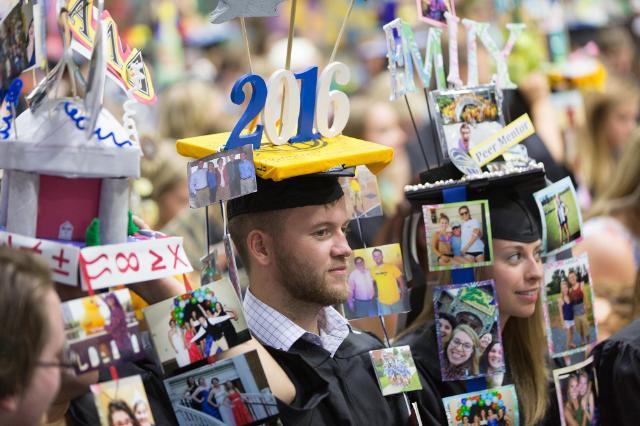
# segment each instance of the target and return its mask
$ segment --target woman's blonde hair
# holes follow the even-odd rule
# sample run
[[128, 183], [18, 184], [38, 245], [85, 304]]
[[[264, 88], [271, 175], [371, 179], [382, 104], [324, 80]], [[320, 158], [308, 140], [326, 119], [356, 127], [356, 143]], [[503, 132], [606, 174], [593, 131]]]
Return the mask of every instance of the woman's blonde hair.
[[469, 360], [471, 367], [471, 374], [476, 376], [479, 372], [479, 350], [480, 344], [479, 339], [477, 334], [469, 325], [465, 324], [458, 324], [454, 329], [451, 334], [451, 338], [447, 345], [447, 350], [451, 344], [456, 333], [462, 332], [468, 335], [472, 341], [473, 345], [473, 350]]
[[623, 102], [638, 102], [640, 94], [636, 86], [625, 82], [613, 81], [604, 93], [592, 92], [585, 94], [585, 103], [586, 115], [585, 124], [579, 142], [579, 150], [580, 156], [576, 164], [581, 178], [590, 190], [597, 196], [607, 189], [611, 184], [610, 178], [616, 167], [616, 159], [612, 149], [604, 134], [607, 120], [615, 109]]
[[586, 216], [587, 219], [599, 216], [613, 215], [621, 219], [628, 228], [636, 235], [640, 235], [640, 226], [636, 219], [640, 213], [640, 167], [636, 166], [640, 163], [640, 128], [635, 130], [623, 152], [620, 162], [614, 173], [608, 177], [608, 186], [596, 200]]

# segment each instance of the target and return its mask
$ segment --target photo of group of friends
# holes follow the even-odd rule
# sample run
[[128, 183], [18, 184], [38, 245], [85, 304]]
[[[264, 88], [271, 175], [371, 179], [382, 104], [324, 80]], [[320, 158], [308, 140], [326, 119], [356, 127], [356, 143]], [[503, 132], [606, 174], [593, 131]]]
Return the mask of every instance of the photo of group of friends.
[[534, 195], [542, 216], [543, 238], [543, 248], [547, 256], [567, 249], [571, 247], [582, 238], [582, 220], [581, 213], [576, 192], [570, 177], [567, 177], [535, 193]]
[[389, 395], [423, 389], [420, 380], [409, 346], [401, 346], [371, 351], [370, 355], [378, 381], [383, 395]]
[[233, 199], [257, 191], [256, 174], [253, 159], [253, 150], [251, 144], [238, 148], [218, 153], [193, 161], [188, 164], [189, 203], [191, 208], [201, 208], [219, 201]]
[[455, 15], [454, 0], [417, 0], [418, 14], [421, 20], [438, 27], [446, 26], [445, 11]]
[[429, 92], [429, 98], [440, 141], [443, 158], [448, 159], [452, 150], [456, 150], [466, 153], [503, 128], [505, 123], [500, 105], [498, 101], [495, 86], [481, 86], [457, 90], [438, 90]]
[[549, 349], [552, 356], [559, 357], [587, 350], [589, 345], [594, 344], [597, 340], [597, 329], [594, 315], [593, 292], [592, 283], [589, 272], [589, 262], [586, 254], [579, 257], [555, 262], [549, 262], [544, 265], [544, 273], [545, 285], [543, 295], [543, 304], [545, 316]]
[[98, 411], [101, 426], [154, 426], [155, 422], [147, 397], [141, 377], [138, 375], [111, 381], [95, 384], [91, 386], [91, 390], [94, 396], [94, 400]]
[[340, 184], [346, 196], [345, 198], [349, 217], [356, 219], [374, 217], [383, 215], [376, 176], [365, 166], [356, 166], [354, 177], [346, 177], [340, 178]]
[[164, 371], [168, 374], [172, 374], [194, 363], [204, 364], [214, 360], [216, 355], [250, 339], [250, 336], [240, 301], [234, 288], [228, 278], [223, 279], [176, 297], [150, 306], [144, 309], [145, 318], [150, 330], [153, 343]]
[[256, 350], [243, 354], [166, 379], [164, 383], [179, 424], [198, 424], [240, 426], [264, 424], [276, 424], [278, 413], [276, 401], [270, 389]]
[[347, 301], [344, 305], [344, 311], [347, 319], [352, 319], [406, 312], [410, 310], [410, 299], [404, 275], [402, 255], [399, 243], [381, 246], [354, 250], [349, 260], [348, 271], [349, 271], [348, 280], [349, 295]]
[[484, 281], [435, 287], [433, 293], [436, 322], [437, 339], [440, 357], [441, 376], [444, 381], [463, 380], [500, 374], [505, 371], [503, 347], [499, 330], [499, 317], [494, 280]]
[[143, 356], [142, 342], [139, 324], [132, 306], [131, 296], [129, 290], [122, 289], [106, 293], [72, 300], [62, 304], [62, 309], [65, 327], [66, 338], [69, 343], [69, 349], [76, 373], [83, 373], [93, 370], [107, 368], [116, 364]]
[[429, 265], [429, 270], [433, 271], [482, 266], [491, 264], [493, 259], [489, 207], [487, 200], [423, 206], [423, 211], [425, 227]]
[[446, 410], [449, 426], [515, 426], [520, 425], [517, 395], [513, 385], [509, 385], [445, 398], [442, 400]]
[[590, 426], [598, 424], [596, 412], [595, 401], [598, 392], [596, 376], [593, 366], [593, 358], [591, 357], [583, 362], [579, 363], [563, 368], [554, 370], [553, 374], [559, 406], [561, 425], [566, 426], [578, 425], [581, 426]]
[[0, 23], [0, 88], [7, 88], [13, 79], [20, 75], [24, 71], [36, 65], [36, 42], [34, 12], [34, 7], [33, 2], [19, 1], [7, 14]]

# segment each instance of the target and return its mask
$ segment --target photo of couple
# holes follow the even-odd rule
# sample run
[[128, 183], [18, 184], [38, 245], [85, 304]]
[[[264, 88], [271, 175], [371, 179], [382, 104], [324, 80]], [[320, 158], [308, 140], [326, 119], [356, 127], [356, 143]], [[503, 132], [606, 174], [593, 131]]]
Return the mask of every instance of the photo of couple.
[[142, 344], [139, 325], [133, 309], [130, 292], [126, 288], [115, 291], [69, 301], [62, 304], [62, 309], [65, 326], [65, 331], [71, 354], [74, 360], [76, 373], [83, 373], [93, 370], [109, 367], [125, 361], [135, 359], [143, 355]]
[[209, 358], [248, 340], [250, 336], [239, 300], [231, 283], [225, 278], [180, 296], [158, 303], [144, 309], [144, 314], [163, 369], [168, 374], [172, 374], [177, 370], [199, 362], [203, 364], [210, 362]]
[[117, 380], [96, 384], [91, 386], [91, 390], [94, 395], [95, 403], [99, 413], [101, 426], [114, 426], [118, 425], [141, 426], [154, 426], [155, 422], [150, 407], [141, 377], [142, 376], [136, 375]]
[[537, 203], [542, 217], [543, 235], [543, 248], [547, 256], [551, 255], [571, 247], [582, 238], [582, 222], [581, 211], [578, 205], [578, 199], [571, 179], [568, 177], [557, 182], [534, 194]]
[[270, 390], [256, 350], [211, 364], [165, 380], [164, 383], [179, 424], [186, 425], [196, 424], [238, 426], [265, 424], [276, 424], [278, 413], [276, 401]]
[[560, 412], [560, 418], [562, 426], [570, 426], [574, 425], [585, 426], [590, 426], [598, 424], [597, 420], [595, 403], [597, 388], [595, 380], [595, 372], [592, 363], [594, 358], [589, 358], [581, 363], [552, 371], [557, 393]]
[[440, 356], [441, 373], [444, 381], [463, 380], [478, 377], [497, 375], [505, 371], [503, 347], [499, 330], [499, 318], [494, 280], [485, 281], [456, 285], [438, 286], [434, 288], [434, 310], [435, 308], [437, 338]]
[[239, 197], [256, 191], [257, 187], [252, 147], [250, 144], [239, 148], [211, 155], [189, 163], [188, 168], [189, 202], [191, 208], [201, 208], [221, 200], [227, 200]]
[[484, 425], [493, 426], [515, 426], [520, 424], [519, 419], [518, 401], [514, 386], [510, 385], [444, 398], [443, 403], [446, 409], [449, 426], [480, 426]]
[[549, 348], [553, 357], [560, 357], [586, 350], [590, 344], [595, 344], [597, 340], [597, 332], [593, 308], [593, 291], [589, 271], [588, 256], [585, 254], [579, 257], [563, 261], [548, 263], [544, 265], [545, 277], [545, 285], [543, 295], [543, 300]]
[[372, 351], [370, 353], [371, 358], [382, 393], [385, 396], [403, 392], [407, 392], [422, 389], [422, 387], [415, 364], [413, 360], [409, 346], [401, 346]]
[[16, 2], [16, 4], [2, 20], [0, 24], [0, 88], [7, 88], [13, 79], [19, 76], [22, 72], [35, 66], [36, 62], [36, 44], [34, 14], [34, 4], [30, 2]]
[[348, 299], [344, 306], [345, 315], [347, 319], [353, 319], [404, 312], [410, 311], [409, 296], [404, 276], [402, 256], [399, 244], [392, 244], [381, 246], [354, 250], [353, 255], [349, 260], [349, 271], [348, 280], [349, 294]]
[[429, 270], [434, 271], [483, 266], [492, 264], [492, 245], [488, 201], [484, 200], [466, 202], [423, 206], [423, 210], [429, 263]]

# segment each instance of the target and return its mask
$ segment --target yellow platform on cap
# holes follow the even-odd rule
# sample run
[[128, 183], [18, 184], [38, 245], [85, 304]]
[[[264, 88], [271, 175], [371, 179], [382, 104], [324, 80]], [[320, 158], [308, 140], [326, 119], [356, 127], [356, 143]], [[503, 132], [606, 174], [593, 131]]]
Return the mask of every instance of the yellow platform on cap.
[[[289, 143], [282, 145], [273, 145], [264, 134], [260, 149], [254, 151], [254, 163], [256, 167], [256, 173], [259, 177], [276, 181], [298, 176], [327, 171], [338, 166], [349, 167], [360, 165], [365, 165], [375, 174], [382, 170], [393, 159], [393, 149], [383, 145], [357, 139], [342, 135], [332, 138], [322, 138], [307, 142]], [[184, 157], [201, 158], [219, 152], [228, 140], [230, 133], [220, 133], [177, 140], [176, 144], [177, 152]]]

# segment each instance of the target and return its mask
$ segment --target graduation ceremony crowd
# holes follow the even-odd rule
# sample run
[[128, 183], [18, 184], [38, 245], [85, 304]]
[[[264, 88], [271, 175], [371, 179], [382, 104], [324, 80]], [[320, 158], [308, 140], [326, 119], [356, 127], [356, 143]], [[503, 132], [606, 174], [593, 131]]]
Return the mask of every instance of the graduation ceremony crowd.
[[[436, 204], [429, 194], [407, 199], [404, 186], [440, 180], [429, 171], [436, 166], [431, 123], [424, 98], [412, 98], [413, 118], [408, 112], [404, 100], [389, 101], [390, 81], [383, 28], [391, 3], [395, 14], [415, 17], [415, 1], [381, 0], [354, 22], [337, 57], [351, 68], [351, 112], [344, 135], [389, 146], [395, 151], [393, 161], [377, 175], [383, 214], [356, 225], [347, 214], [345, 195], [336, 176], [304, 175], [277, 182], [257, 178], [258, 191], [227, 202], [228, 229], [236, 250], [246, 321], [253, 339], [247, 344], [258, 349], [283, 425], [418, 425], [448, 425], [447, 413], [441, 399], [472, 391], [464, 380], [442, 381], [435, 322], [442, 321], [455, 329], [454, 319], [434, 316], [432, 286], [450, 283], [451, 273], [429, 270], [423, 227], [411, 242], [403, 231], [403, 220], [423, 204]], [[544, 70], [545, 20], [527, 20], [530, 45], [516, 54], [513, 78], [519, 89], [505, 91], [504, 110], [513, 119], [527, 111], [537, 131], [523, 142], [532, 158], [545, 166], [517, 184], [489, 186], [481, 198], [489, 200], [494, 263], [475, 269], [475, 280], [495, 280], [503, 347], [486, 344], [481, 368], [491, 371], [491, 351], [504, 349], [505, 373], [490, 377], [492, 386], [515, 385], [521, 425], [561, 425], [613, 425], [636, 425], [640, 418], [640, 83], [640, 10], [629, 7], [598, 26], [575, 25], [566, 27], [572, 50], [591, 49], [607, 71], [601, 89], [582, 89], [585, 119], [575, 129], [562, 125], [550, 101], [554, 83]], [[137, 119], [143, 153], [141, 178], [131, 182], [132, 209], [138, 225], [184, 238], [185, 250], [195, 271], [189, 279], [197, 287], [203, 247], [222, 247], [225, 225], [219, 210], [189, 209], [189, 193], [210, 197], [203, 173], [200, 186], [187, 180], [187, 159], [175, 153], [176, 139], [230, 131], [244, 109], [229, 102], [231, 87], [248, 69], [238, 21], [221, 29], [208, 24], [207, 15], [215, 1], [175, 1], [176, 28], [157, 27], [157, 16], [141, 1], [111, 0], [104, 3], [124, 33], [143, 50], [157, 85], [158, 104], [138, 107]], [[0, 246], [0, 425], [99, 425], [89, 386], [110, 379], [106, 371], [74, 375], [67, 357], [61, 302], [85, 296], [85, 291], [53, 282], [49, 270], [36, 255]], [[565, 365], [548, 353], [540, 291], [544, 285], [542, 223], [532, 193], [568, 176], [576, 187], [584, 224], [584, 237], [572, 250], [572, 255], [589, 254], [598, 336], [591, 346], [599, 389], [594, 402], [597, 422], [587, 414], [589, 402], [580, 400], [571, 421], [561, 414], [551, 371]], [[412, 271], [404, 283], [411, 298], [411, 312], [384, 316], [384, 331], [378, 317], [347, 321], [336, 307], [350, 300], [347, 265], [355, 249], [394, 243], [417, 246], [418, 257], [404, 268]], [[295, 71], [326, 65], [338, 28], [324, 29], [328, 22], [340, 21], [348, 2], [341, 0], [307, 0], [296, 27], [291, 68]], [[383, 396], [368, 352], [384, 348], [387, 337], [392, 346], [410, 346], [423, 390]], [[254, 73], [267, 76], [282, 66], [286, 48], [288, 11], [276, 18], [248, 20]], [[177, 424], [152, 347], [144, 347], [147, 357], [118, 366], [120, 376], [141, 374], [157, 426]], [[489, 22], [510, 22], [509, 1], [463, 0], [455, 3], [458, 15]], [[184, 293], [184, 285], [171, 278], [130, 286], [138, 309]], [[120, 116], [123, 95], [117, 88], [106, 86], [105, 107]], [[487, 53], [478, 48], [479, 81], [489, 81], [492, 70]], [[466, 424], [510, 424], [496, 411], [491, 419]], [[227, 275], [228, 260], [221, 255], [216, 264]], [[453, 331], [448, 340], [465, 349]], [[424, 161], [416, 130], [421, 137], [428, 164]], [[51, 63], [56, 63], [56, 49], [48, 49]], [[466, 81], [466, 65], [461, 58], [460, 72]], [[579, 393], [580, 377], [575, 377], [575, 390]]]

